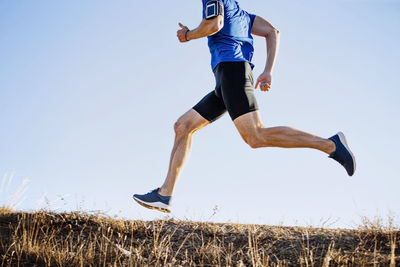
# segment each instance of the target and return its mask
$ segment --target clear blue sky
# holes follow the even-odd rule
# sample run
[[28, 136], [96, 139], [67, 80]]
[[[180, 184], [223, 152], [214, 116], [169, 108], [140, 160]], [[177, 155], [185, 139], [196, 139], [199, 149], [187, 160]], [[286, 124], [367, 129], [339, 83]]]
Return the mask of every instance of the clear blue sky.
[[[9, 186], [4, 185], [0, 204], [6, 205], [18, 185], [26, 178], [30, 180], [19, 209], [30, 210], [49, 208], [57, 210], [99, 210], [131, 219], [150, 219], [163, 218], [163, 214], [140, 207], [130, 199], [133, 193], [144, 193], [160, 185], [165, 177], [174, 136], [172, 123], [214, 87], [214, 78], [209, 65], [210, 59], [206, 39], [180, 44], [176, 38], [177, 23], [181, 22], [190, 28], [197, 27], [201, 18], [201, 1], [179, 1], [172, 5], [167, 1], [22, 1], [0, 0], [0, 175], [16, 174]], [[250, 0], [240, 2], [247, 11], [263, 16], [281, 31], [281, 44], [274, 75], [272, 90], [268, 93], [256, 92], [262, 118], [266, 126], [292, 126], [327, 138], [340, 130], [344, 132], [357, 158], [358, 170], [350, 179], [343, 168], [320, 152], [306, 149], [288, 150], [273, 148], [253, 150], [243, 143], [228, 115], [195, 134], [191, 156], [178, 183], [173, 201], [173, 218], [181, 219], [250, 223], [300, 225], [317, 224], [330, 217], [334, 227], [351, 227], [360, 223], [361, 216], [400, 216], [399, 137], [399, 119], [400, 1], [282, 1]], [[263, 70], [266, 54], [264, 40], [257, 38], [255, 44], [255, 77]], [[211, 216], [216, 205], [220, 208], [216, 215]]]

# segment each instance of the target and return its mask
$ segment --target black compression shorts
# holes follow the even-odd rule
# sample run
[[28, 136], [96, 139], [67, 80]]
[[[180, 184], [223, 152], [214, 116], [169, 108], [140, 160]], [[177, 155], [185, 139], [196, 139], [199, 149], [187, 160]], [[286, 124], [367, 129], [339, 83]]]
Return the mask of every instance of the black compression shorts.
[[211, 123], [221, 117], [228, 110], [230, 117], [234, 120], [242, 115], [252, 111], [258, 110], [258, 106], [254, 94], [254, 84], [252, 70], [250, 64], [247, 62], [221, 62], [214, 68], [214, 73], [216, 80], [216, 88], [208, 94], [197, 104], [192, 108]]

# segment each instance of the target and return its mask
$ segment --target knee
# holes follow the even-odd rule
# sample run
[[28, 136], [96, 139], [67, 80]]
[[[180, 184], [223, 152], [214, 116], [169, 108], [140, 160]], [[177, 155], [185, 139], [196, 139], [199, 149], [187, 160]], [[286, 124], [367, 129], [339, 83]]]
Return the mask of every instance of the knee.
[[253, 134], [251, 135], [243, 136], [244, 141], [252, 148], [255, 149], [263, 147], [265, 147], [264, 143], [261, 138], [260, 138], [258, 134]]
[[190, 124], [191, 123], [182, 119], [178, 119], [175, 123], [174, 126], [174, 130], [176, 135], [179, 136], [184, 136], [190, 134], [193, 130]]
[[249, 140], [245, 142], [252, 148], [255, 149], [259, 148], [264, 147], [264, 146], [261, 141], [255, 138], [252, 138]]

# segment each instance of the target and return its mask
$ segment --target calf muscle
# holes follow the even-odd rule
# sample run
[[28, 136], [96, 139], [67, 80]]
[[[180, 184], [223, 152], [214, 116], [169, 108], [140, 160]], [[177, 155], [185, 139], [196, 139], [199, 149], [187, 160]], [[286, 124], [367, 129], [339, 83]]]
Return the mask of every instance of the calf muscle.
[[170, 196], [172, 195], [177, 180], [188, 157], [190, 153], [191, 146], [193, 133], [209, 124], [210, 123], [194, 110], [192, 109], [186, 113], [178, 119], [174, 126], [175, 134], [175, 139], [173, 148], [171, 153], [168, 172], [165, 180], [159, 191], [160, 195]]
[[242, 137], [252, 148], [269, 147], [294, 148], [311, 148], [319, 150], [329, 154], [335, 150], [335, 145], [331, 140], [322, 138], [296, 129], [282, 126], [266, 128], [261, 122], [258, 111], [254, 111], [243, 115], [235, 120], [234, 123]]

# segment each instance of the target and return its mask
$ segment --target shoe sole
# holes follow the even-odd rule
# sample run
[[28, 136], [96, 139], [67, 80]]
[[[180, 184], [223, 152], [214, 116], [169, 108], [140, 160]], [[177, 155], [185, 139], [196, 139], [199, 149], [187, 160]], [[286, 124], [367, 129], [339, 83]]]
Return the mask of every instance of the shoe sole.
[[337, 135], [338, 135], [341, 142], [346, 148], [347, 150], [350, 154], [352, 158], [353, 162], [353, 174], [351, 176], [355, 173], [356, 169], [356, 161], [354, 156], [347, 143], [347, 141], [344, 134], [342, 132], [338, 132]]
[[151, 209], [157, 210], [165, 213], [169, 213], [172, 212], [168, 209], [160, 207], [152, 206], [134, 197], [133, 198], [137, 203], [146, 208]]

